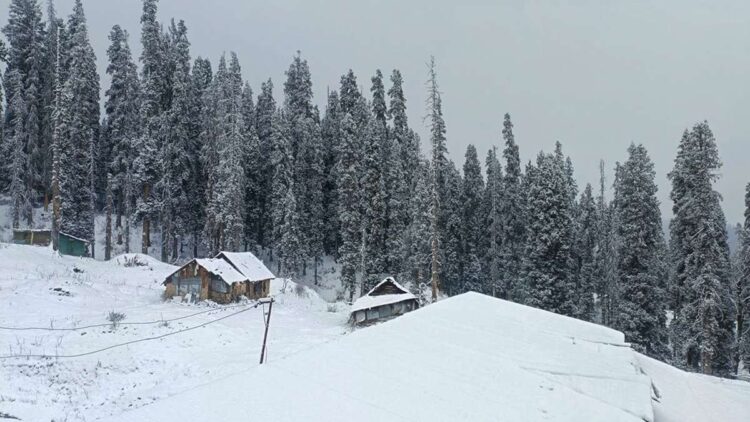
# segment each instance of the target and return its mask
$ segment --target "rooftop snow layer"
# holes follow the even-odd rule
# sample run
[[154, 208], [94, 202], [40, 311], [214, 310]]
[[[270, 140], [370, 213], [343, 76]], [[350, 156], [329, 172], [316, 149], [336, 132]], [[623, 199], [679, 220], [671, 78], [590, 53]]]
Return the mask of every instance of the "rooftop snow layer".
[[239, 273], [233, 266], [223, 259], [219, 258], [207, 258], [205, 259], [196, 259], [197, 263], [211, 273], [219, 276], [228, 283], [241, 282], [247, 280], [248, 278]]
[[467, 293], [428, 306], [385, 323], [358, 330], [336, 341], [278, 360], [273, 359], [273, 322], [270, 333], [270, 363], [118, 416], [115, 421], [236, 421], [259, 420], [288, 421], [313, 420], [340, 421], [498, 421], [545, 421], [632, 422], [653, 421], [651, 401], [651, 380], [640, 372], [634, 352], [625, 344], [621, 333], [607, 328], [474, 293]]
[[264, 265], [262, 261], [253, 254], [249, 252], [222, 252], [216, 256], [218, 257], [222, 255], [243, 274], [251, 281], [255, 281], [271, 279], [275, 278], [275, 275]]
[[[364, 310], [388, 304], [396, 303], [412, 299], [416, 300], [416, 296], [411, 293], [391, 277], [387, 277], [375, 286], [365, 295], [359, 298], [352, 304], [351, 311], [352, 313], [360, 310]], [[385, 294], [372, 296], [371, 294], [377, 290], [382, 285], [388, 282], [393, 283], [397, 288], [403, 292], [399, 294]]]

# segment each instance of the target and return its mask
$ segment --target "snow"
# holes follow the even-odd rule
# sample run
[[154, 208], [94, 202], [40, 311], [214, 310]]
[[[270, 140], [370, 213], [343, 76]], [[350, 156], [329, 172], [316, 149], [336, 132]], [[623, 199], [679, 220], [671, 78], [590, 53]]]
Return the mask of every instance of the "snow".
[[[392, 278], [388, 277], [379, 283], [369, 291], [366, 295], [359, 298], [352, 304], [351, 313], [358, 311], [400, 302], [411, 299], [416, 300], [416, 296], [411, 293]], [[391, 282], [399, 289], [405, 293], [398, 294], [390, 294], [371, 296], [371, 293], [377, 290], [380, 286], [387, 282]]]
[[[49, 248], [0, 243], [0, 326], [22, 328], [34, 327], [77, 328], [72, 331], [0, 330], [0, 356], [14, 355], [0, 362], [0, 412], [29, 421], [157, 421], [161, 422], [274, 420], [379, 421], [385, 420], [560, 421], [746, 422], [750, 409], [750, 383], [687, 373], [632, 352], [619, 331], [473, 293], [449, 298], [380, 324], [352, 331], [347, 324], [350, 306], [324, 301], [313, 289], [277, 278], [270, 283], [275, 300], [269, 333], [268, 364], [258, 365], [263, 332], [263, 311], [251, 302], [223, 306], [207, 301], [195, 305], [161, 300], [163, 275], [178, 269], [143, 254], [120, 255], [108, 262], [58, 255]], [[28, 359], [27, 354], [67, 355], [90, 352], [130, 341], [174, 333], [158, 340], [140, 342], [76, 358]], [[113, 330], [105, 319], [110, 310], [127, 314], [122, 325]]]
[[747, 422], [750, 418], [750, 383], [742, 381], [731, 380], [685, 372], [666, 364], [642, 355], [637, 355], [638, 360], [644, 372], [652, 378], [658, 396], [654, 402], [655, 417], [658, 422], [703, 422], [710, 421], [733, 422]]
[[275, 278], [275, 276], [263, 263], [263, 262], [250, 252], [220, 252], [216, 258], [223, 256], [243, 274], [251, 281], [257, 281], [271, 279]]
[[236, 282], [240, 282], [248, 280], [248, 277], [241, 274], [225, 260], [220, 258], [207, 258], [205, 259], [196, 259], [195, 261], [209, 272], [220, 277], [229, 284]]
[[[78, 358], [41, 359], [18, 357], [0, 360], [0, 411], [27, 421], [91, 421], [115, 415], [256, 367], [259, 359], [264, 327], [261, 308], [252, 309], [252, 302], [223, 306], [207, 301], [191, 304], [162, 301], [164, 275], [178, 269], [145, 255], [131, 254], [118, 256], [107, 262], [55, 254], [50, 248], [0, 243], [0, 326], [73, 328], [107, 323], [106, 316], [112, 310], [127, 314], [123, 324], [114, 331], [108, 326], [72, 331], [21, 330], [0, 330], [0, 356], [36, 354], [61, 355], [89, 352], [129, 341], [175, 332], [224, 317], [246, 308], [250, 310], [204, 327], [176, 334], [162, 339], [137, 343]], [[271, 281], [271, 293], [275, 299], [269, 334], [268, 358], [271, 362], [341, 336], [347, 332], [348, 306], [331, 307], [311, 290], [278, 278]], [[181, 319], [165, 323], [126, 325], [129, 323]]]
[[622, 341], [622, 334], [606, 328], [473, 293], [469, 293], [445, 300], [376, 326], [356, 331], [340, 339], [204, 386], [111, 419], [115, 421], [156, 421], [209, 420], [235, 421], [258, 420], [290, 421], [309, 420], [346, 421], [420, 420], [443, 421], [467, 420], [476, 421], [512, 420], [517, 421], [653, 421], [650, 379], [639, 371], [635, 355]]

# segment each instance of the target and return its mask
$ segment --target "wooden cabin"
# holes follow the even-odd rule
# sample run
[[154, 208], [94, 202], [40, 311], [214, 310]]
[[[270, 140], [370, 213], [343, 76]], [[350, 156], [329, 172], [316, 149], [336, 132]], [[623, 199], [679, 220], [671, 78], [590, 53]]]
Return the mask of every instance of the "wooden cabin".
[[350, 317], [350, 322], [354, 325], [363, 325], [391, 318], [419, 308], [419, 303], [416, 297], [392, 278], [388, 277], [379, 283], [365, 295], [356, 300], [352, 305]]
[[218, 303], [228, 303], [238, 300], [242, 295], [252, 300], [267, 297], [270, 292], [270, 280], [275, 277], [256, 256], [248, 252], [237, 253], [231, 252], [222, 252], [213, 258], [194, 259], [189, 262], [168, 276], [163, 283], [165, 287], [165, 298], [182, 297], [189, 297], [193, 300], [212, 300]]
[[[49, 246], [52, 241], [52, 234], [50, 230], [46, 229], [14, 229], [13, 234], [13, 243], [25, 245], [45, 246]], [[90, 241], [84, 240], [60, 231], [58, 239], [58, 250], [61, 254], [66, 255], [85, 257], [90, 256]]]

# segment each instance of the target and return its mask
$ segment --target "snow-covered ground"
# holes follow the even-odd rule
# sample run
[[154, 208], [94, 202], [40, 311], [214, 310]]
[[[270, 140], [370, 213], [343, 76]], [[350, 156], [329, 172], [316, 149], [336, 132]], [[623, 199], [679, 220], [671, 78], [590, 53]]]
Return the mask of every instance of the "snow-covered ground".
[[[106, 317], [110, 310], [126, 314], [125, 323], [168, 320], [207, 311], [201, 314], [170, 322], [139, 325], [122, 325], [114, 330], [106, 326], [71, 331], [15, 330], [0, 329], [0, 356], [18, 356], [0, 361], [0, 412], [29, 421], [69, 421], [92, 420], [119, 413], [258, 366], [263, 330], [262, 309], [245, 306], [194, 305], [161, 301], [162, 280], [176, 268], [142, 255], [120, 256], [108, 262], [56, 255], [49, 248], [0, 244], [0, 327], [69, 328], [108, 323]], [[344, 305], [330, 306], [309, 289], [289, 283], [282, 294], [283, 281], [272, 282], [272, 293], [276, 297], [270, 326], [268, 356], [273, 361], [338, 337], [347, 331], [348, 308]], [[250, 310], [200, 328], [156, 340], [138, 343], [76, 358], [42, 359], [21, 357], [28, 354], [63, 355], [80, 354], [133, 340], [162, 335], [202, 324], [250, 308]], [[125, 267], [126, 258], [135, 257], [145, 266]]]
[[[196, 421], [297, 420], [563, 421], [746, 422], [750, 411], [750, 384], [687, 373], [632, 352], [618, 331], [473, 293], [446, 299], [390, 321], [351, 332], [346, 323], [349, 308], [346, 304], [326, 302], [312, 289], [279, 280], [271, 284], [275, 299], [269, 337], [269, 363], [258, 366], [263, 329], [262, 311], [250, 303], [227, 306], [163, 302], [161, 281], [176, 268], [143, 255], [120, 256], [110, 262], [59, 256], [48, 248], [0, 244], [0, 421], [4, 414], [30, 421]], [[177, 333], [79, 357], [37, 358], [28, 355], [74, 356], [131, 341]], [[128, 316], [116, 330], [107, 325], [106, 315], [113, 310]], [[69, 331], [9, 330], [1, 327], [77, 328]], [[319, 289], [335, 291], [335, 282], [328, 273]], [[135, 257], [141, 265], [129, 265]]]

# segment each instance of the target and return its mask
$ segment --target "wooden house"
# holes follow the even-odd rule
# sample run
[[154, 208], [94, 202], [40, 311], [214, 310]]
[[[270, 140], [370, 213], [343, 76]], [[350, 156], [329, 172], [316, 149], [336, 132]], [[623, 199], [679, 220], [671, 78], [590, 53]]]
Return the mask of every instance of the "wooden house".
[[[86, 257], [90, 256], [90, 241], [84, 240], [60, 231], [58, 239], [58, 250], [61, 254], [66, 255]], [[45, 246], [49, 246], [52, 241], [52, 234], [50, 230], [46, 229], [15, 229], [13, 232], [13, 243], [26, 245]]]
[[362, 325], [391, 318], [419, 308], [419, 303], [416, 297], [392, 278], [388, 277], [382, 281], [366, 294], [355, 301], [352, 305], [350, 317], [350, 322], [354, 325]]
[[222, 252], [213, 258], [193, 259], [171, 274], [164, 281], [166, 298], [171, 298], [176, 296], [189, 297], [193, 300], [212, 300], [218, 303], [227, 303], [238, 300], [242, 296], [252, 299], [267, 297], [270, 291], [270, 280], [275, 277], [256, 256], [248, 252], [237, 253], [229, 252]]

